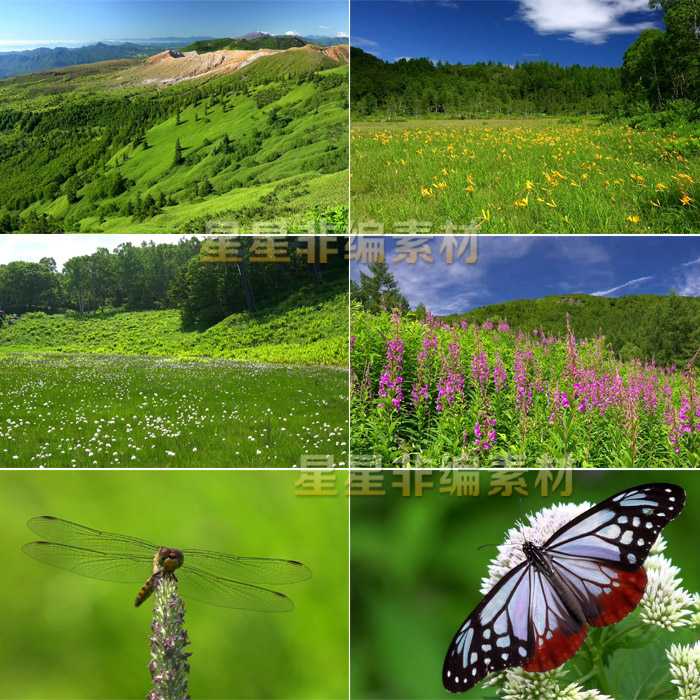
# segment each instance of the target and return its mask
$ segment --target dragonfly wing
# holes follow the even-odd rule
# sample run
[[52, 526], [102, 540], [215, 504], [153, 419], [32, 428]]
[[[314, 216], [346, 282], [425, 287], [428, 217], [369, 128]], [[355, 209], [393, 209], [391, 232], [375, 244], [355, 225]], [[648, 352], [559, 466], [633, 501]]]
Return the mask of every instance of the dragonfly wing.
[[216, 576], [256, 584], [266, 584], [279, 585], [295, 583], [309, 579], [312, 574], [308, 567], [298, 562], [289, 560], [262, 558], [249, 558], [202, 550], [183, 550], [186, 565], [190, 563], [197, 568], [210, 572]]
[[48, 542], [32, 542], [23, 547], [24, 553], [40, 561], [72, 572], [86, 577], [108, 581], [128, 583], [142, 583], [152, 573], [152, 557], [105, 553]]
[[112, 533], [103, 532], [89, 528], [67, 521], [49, 516], [42, 516], [33, 518], [27, 522], [28, 528], [46, 540], [62, 544], [103, 552], [132, 554], [136, 555], [150, 553], [151, 560], [159, 547], [139, 539]]
[[178, 586], [179, 590], [183, 596], [206, 603], [218, 606], [259, 611], [274, 612], [290, 611], [294, 607], [292, 601], [287, 597], [280, 593], [255, 586], [214, 576], [187, 565], [187, 555], [185, 555], [185, 568], [177, 572]]

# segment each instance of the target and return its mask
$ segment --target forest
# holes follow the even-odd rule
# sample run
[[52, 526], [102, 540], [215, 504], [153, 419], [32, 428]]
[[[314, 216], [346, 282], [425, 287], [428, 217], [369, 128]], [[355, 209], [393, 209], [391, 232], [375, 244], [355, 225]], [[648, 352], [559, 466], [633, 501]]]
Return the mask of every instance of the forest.
[[355, 118], [390, 118], [443, 117], [459, 119], [553, 115], [606, 115], [610, 117], [638, 117], [648, 111], [671, 110], [673, 114], [692, 119], [700, 117], [700, 7], [697, 0], [650, 0], [650, 7], [664, 10], [665, 31], [653, 29], [643, 31], [625, 53], [622, 68], [572, 65], [565, 67], [545, 61], [528, 61], [510, 66], [490, 61], [468, 65], [433, 62], [429, 58], [402, 59], [391, 64], [354, 47], [351, 53], [353, 72], [351, 91], [352, 113]]
[[[39, 263], [16, 261], [0, 266], [0, 307], [7, 317], [30, 312], [96, 314], [108, 311], [137, 311], [178, 309], [183, 329], [203, 331], [232, 314], [250, 310], [252, 300], [254, 311], [261, 311], [289, 299], [293, 307], [293, 294], [303, 287], [331, 286], [347, 278], [347, 263], [342, 255], [329, 255], [326, 262], [319, 265], [308, 262], [307, 244], [291, 236], [288, 240], [288, 263], [269, 261], [263, 253], [268, 249], [258, 236], [226, 240], [241, 262], [223, 260], [218, 247], [211, 253], [204, 239], [183, 238], [176, 244], [145, 242], [140, 247], [125, 242], [112, 251], [102, 247], [91, 254], [69, 258], [60, 272], [52, 258], [43, 258]], [[310, 246], [318, 261], [318, 241], [314, 239]], [[336, 248], [344, 250], [344, 239], [340, 236]], [[0, 332], [4, 321], [0, 314]], [[251, 298], [245, 293], [248, 285]]]

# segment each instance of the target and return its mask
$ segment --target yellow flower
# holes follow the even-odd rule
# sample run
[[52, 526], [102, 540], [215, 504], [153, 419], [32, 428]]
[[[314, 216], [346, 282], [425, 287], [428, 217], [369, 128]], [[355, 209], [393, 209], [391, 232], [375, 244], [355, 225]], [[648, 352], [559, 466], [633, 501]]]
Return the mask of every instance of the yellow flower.
[[694, 200], [687, 195], [688, 194], [684, 194], [683, 198], [681, 200], [682, 204], [685, 206], [694, 201]]
[[421, 187], [421, 192], [422, 196], [430, 196], [432, 195], [432, 191], [431, 190], [424, 187]]
[[659, 201], [658, 198], [656, 202], [649, 200], [649, 202], [652, 206], [659, 207], [661, 206]]
[[550, 204], [550, 202], [546, 202], [546, 204], [548, 207], [555, 208], [558, 206], [556, 204], [553, 200]]
[[526, 197], [518, 201], [514, 201], [514, 205], [521, 207], [527, 207], [529, 202], [529, 193]]
[[575, 181], [571, 180], [570, 183], [571, 186], [580, 187]]
[[448, 173], [446, 169], [444, 167], [442, 170], [442, 174], [446, 176], [448, 175]]
[[669, 189], [668, 187], [661, 183], [657, 183], [656, 187], [657, 191], [661, 191], [664, 190]]
[[637, 216], [628, 216], [626, 220], [632, 223], [636, 223], [640, 221], [640, 218]]
[[532, 182], [529, 180], [526, 181], [525, 191], [533, 191], [534, 187]]

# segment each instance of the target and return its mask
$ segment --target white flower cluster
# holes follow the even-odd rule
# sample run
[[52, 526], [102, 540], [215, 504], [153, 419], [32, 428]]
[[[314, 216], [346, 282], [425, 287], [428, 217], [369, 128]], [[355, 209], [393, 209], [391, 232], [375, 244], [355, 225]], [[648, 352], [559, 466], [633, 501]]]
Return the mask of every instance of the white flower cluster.
[[679, 700], [697, 700], [700, 696], [700, 641], [692, 645], [673, 645], [667, 652], [672, 678], [672, 683], [677, 687]]
[[666, 543], [662, 535], [660, 535], [645, 563], [648, 581], [644, 596], [640, 604], [641, 617], [644, 622], [658, 626], [671, 631], [676, 628], [693, 624], [694, 610], [697, 594], [693, 595], [681, 587], [680, 569], [672, 564], [671, 560], [661, 553], [666, 549]]
[[495, 677], [484, 685], [499, 685], [502, 700], [541, 700], [545, 698], [553, 700], [613, 700], [610, 696], [603, 694], [596, 690], [584, 690], [577, 682], [562, 686], [563, 678], [568, 672], [561, 667], [551, 671], [540, 673], [528, 673], [519, 668], [507, 670], [494, 676]]

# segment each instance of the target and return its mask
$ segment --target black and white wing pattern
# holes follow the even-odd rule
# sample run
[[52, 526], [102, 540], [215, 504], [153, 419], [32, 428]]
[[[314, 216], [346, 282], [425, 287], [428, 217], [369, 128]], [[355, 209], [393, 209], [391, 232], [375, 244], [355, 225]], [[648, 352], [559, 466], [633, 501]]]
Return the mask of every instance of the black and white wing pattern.
[[546, 671], [560, 666], [573, 656], [586, 638], [589, 626], [606, 626], [619, 621], [636, 608], [644, 594], [647, 578], [643, 565], [661, 530], [681, 512], [685, 503], [685, 491], [673, 484], [650, 484], [629, 489], [611, 497], [583, 513], [561, 528], [540, 548], [529, 542], [522, 547], [527, 559], [505, 575], [491, 590], [463, 624], [450, 645], [443, 668], [443, 684], [449, 692], [465, 692], [492, 673], [519, 665], [528, 671]]

